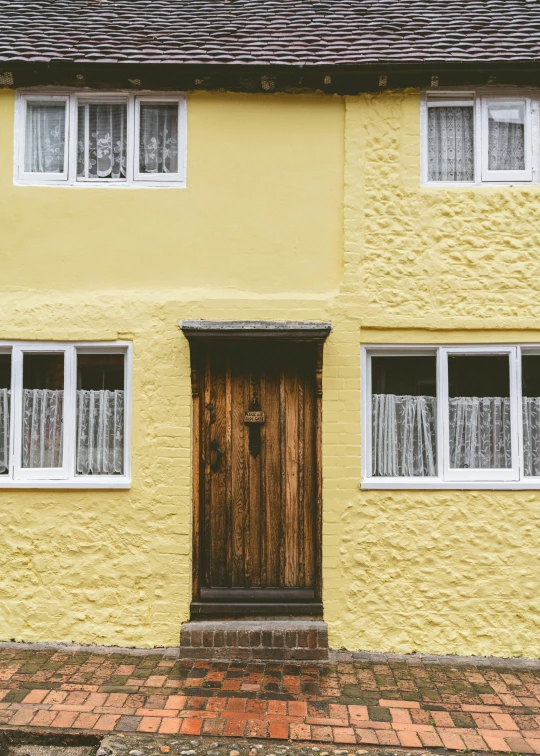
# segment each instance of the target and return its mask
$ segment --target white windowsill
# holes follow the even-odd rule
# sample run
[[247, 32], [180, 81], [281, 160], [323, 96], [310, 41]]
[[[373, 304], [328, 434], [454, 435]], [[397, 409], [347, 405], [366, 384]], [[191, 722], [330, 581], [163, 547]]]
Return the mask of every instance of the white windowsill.
[[20, 480], [16, 481], [0, 475], [0, 489], [127, 489], [131, 488], [131, 480], [125, 477], [115, 476], [93, 476], [90, 478], [81, 476], [81, 479], [61, 480]]
[[407, 478], [372, 478], [362, 480], [360, 484], [361, 490], [536, 490], [540, 489], [540, 478], [528, 479], [517, 481], [466, 481], [462, 482], [450, 481], [444, 481], [437, 479]]
[[25, 187], [40, 187], [90, 189], [127, 189], [131, 190], [150, 189], [186, 189], [186, 181], [164, 182], [141, 181], [137, 182], [121, 182], [63, 181], [59, 182], [47, 181], [28, 181], [17, 179], [13, 181], [14, 186]]
[[470, 189], [483, 188], [500, 188], [505, 187], [528, 188], [540, 188], [540, 182], [528, 180], [520, 181], [506, 181], [460, 182], [421, 182], [421, 188], [442, 188], [446, 189], [450, 188], [461, 189], [466, 188]]

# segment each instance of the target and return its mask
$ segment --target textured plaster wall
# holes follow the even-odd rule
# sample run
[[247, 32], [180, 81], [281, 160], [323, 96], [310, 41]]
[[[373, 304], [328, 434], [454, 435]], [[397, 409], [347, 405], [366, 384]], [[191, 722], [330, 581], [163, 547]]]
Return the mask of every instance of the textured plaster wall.
[[539, 656], [540, 534], [540, 491], [357, 491], [360, 441], [357, 421], [360, 407], [358, 344], [377, 343], [540, 342], [539, 259], [540, 191], [516, 187], [438, 190], [419, 186], [419, 95], [414, 92], [350, 98], [347, 102], [345, 188], [345, 272], [333, 319], [339, 326], [326, 354], [325, 371], [325, 607], [333, 645], [369, 649], [491, 655]]
[[360, 346], [367, 343], [540, 342], [539, 250], [540, 230], [539, 190], [518, 188], [437, 190], [419, 187], [419, 97], [416, 91], [354, 98], [206, 95], [189, 96], [188, 190], [141, 191], [14, 188], [11, 181], [12, 93], [0, 94], [0, 234], [3, 265], [0, 302], [0, 338], [134, 340], [132, 482], [131, 491], [0, 491], [0, 638], [153, 646], [178, 644], [179, 625], [187, 618], [190, 594], [191, 496], [189, 352], [176, 323], [181, 318], [331, 320], [334, 329], [325, 349], [323, 412], [324, 499], [323, 554], [324, 602], [332, 646], [386, 651], [539, 656], [540, 652], [538, 596], [540, 592], [540, 492], [402, 492], [360, 491]]

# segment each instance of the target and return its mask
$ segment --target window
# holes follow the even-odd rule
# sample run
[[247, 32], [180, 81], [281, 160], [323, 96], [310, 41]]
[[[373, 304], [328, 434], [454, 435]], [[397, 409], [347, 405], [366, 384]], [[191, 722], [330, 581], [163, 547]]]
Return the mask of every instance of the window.
[[466, 346], [458, 347], [396, 348], [365, 348], [363, 354], [363, 487], [394, 488], [481, 487], [540, 488], [540, 347], [522, 346]]
[[424, 101], [422, 113], [423, 149], [423, 181], [428, 184], [447, 183], [466, 184], [532, 182], [538, 183], [538, 150], [532, 139], [533, 126], [538, 129], [538, 115], [539, 95], [529, 96], [512, 94], [507, 96], [470, 92], [458, 92], [438, 93], [428, 92]]
[[49, 94], [32, 92], [17, 94], [15, 138], [15, 182], [26, 184], [49, 184], [69, 186], [185, 186], [185, 99], [182, 95], [80, 92]]
[[129, 345], [101, 346], [97, 345], [41, 344], [33, 343], [0, 344], [0, 487], [127, 487], [129, 483], [129, 404], [131, 351]]

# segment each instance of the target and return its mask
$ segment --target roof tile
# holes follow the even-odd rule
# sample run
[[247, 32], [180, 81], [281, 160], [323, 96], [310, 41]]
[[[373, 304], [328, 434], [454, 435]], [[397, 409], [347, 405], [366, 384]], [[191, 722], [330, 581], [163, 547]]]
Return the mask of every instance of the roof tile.
[[540, 56], [540, 0], [233, 0], [67, 0], [0, 0], [0, 60], [97, 62], [176, 63], [241, 63], [290, 65], [392, 63], [412, 61], [438, 62], [509, 61], [536, 61]]

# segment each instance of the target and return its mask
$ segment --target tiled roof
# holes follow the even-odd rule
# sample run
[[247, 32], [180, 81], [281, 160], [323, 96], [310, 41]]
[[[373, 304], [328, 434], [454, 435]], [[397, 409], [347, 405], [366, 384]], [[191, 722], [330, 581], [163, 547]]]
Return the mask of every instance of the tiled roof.
[[130, 63], [336, 65], [380, 63], [436, 63], [484, 61], [530, 62], [540, 59], [540, 0], [0, 0], [0, 61], [67, 61], [81, 63]]

